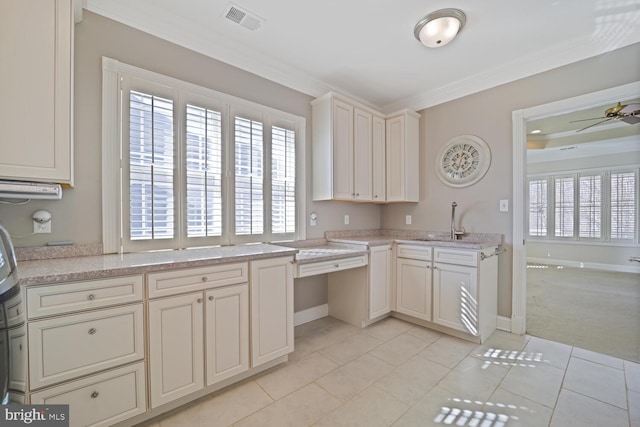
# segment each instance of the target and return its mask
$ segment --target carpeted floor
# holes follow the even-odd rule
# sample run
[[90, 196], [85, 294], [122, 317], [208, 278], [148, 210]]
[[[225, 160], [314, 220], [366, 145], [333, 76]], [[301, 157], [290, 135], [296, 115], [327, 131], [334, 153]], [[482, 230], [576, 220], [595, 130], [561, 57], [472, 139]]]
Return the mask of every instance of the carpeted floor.
[[527, 333], [533, 336], [555, 341], [640, 363], [640, 274], [611, 272], [551, 266], [529, 265], [527, 269]]

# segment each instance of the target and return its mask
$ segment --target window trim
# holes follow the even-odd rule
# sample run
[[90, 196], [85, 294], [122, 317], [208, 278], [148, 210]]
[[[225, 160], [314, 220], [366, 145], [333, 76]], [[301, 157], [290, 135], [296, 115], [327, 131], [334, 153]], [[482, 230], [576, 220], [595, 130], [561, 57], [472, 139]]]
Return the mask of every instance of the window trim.
[[[121, 153], [120, 142], [123, 124], [121, 117], [122, 102], [120, 92], [121, 76], [125, 74], [130, 77], [145, 80], [151, 83], [176, 88], [196, 97], [212, 98], [224, 104], [231, 104], [237, 109], [260, 112], [274, 118], [274, 122], [285, 121], [296, 125], [296, 163], [299, 173], [296, 177], [296, 231], [293, 239], [302, 240], [306, 239], [306, 174], [304, 165], [306, 161], [306, 118], [286, 112], [197, 85], [120, 62], [111, 58], [103, 57], [102, 114], [102, 219], [103, 253], [123, 253], [123, 221], [126, 217], [122, 200], [124, 179], [120, 164]], [[230, 217], [233, 207], [223, 206], [223, 230], [233, 230]], [[181, 114], [180, 108], [186, 105], [187, 99], [176, 98], [174, 114]], [[185, 247], [188, 240], [185, 236], [181, 236], [179, 227], [175, 239], [179, 243], [173, 246]], [[250, 243], [231, 235], [229, 241], [220, 241], [220, 244]], [[229, 176], [223, 176], [223, 191], [232, 191], [231, 186], [224, 183], [229, 181]], [[183, 221], [182, 207], [176, 208], [177, 221]], [[182, 128], [175, 128], [179, 138], [184, 138]], [[274, 235], [265, 233], [262, 240], [273, 239]], [[229, 132], [228, 123], [231, 119], [229, 114], [223, 121], [227, 121], [227, 127], [223, 132]], [[184, 185], [184, 178], [178, 177], [178, 185]], [[230, 153], [223, 153], [225, 160], [229, 161]], [[148, 250], [142, 246], [140, 250]], [[288, 240], [284, 237], [278, 240]], [[203, 245], [209, 245], [203, 241]]]

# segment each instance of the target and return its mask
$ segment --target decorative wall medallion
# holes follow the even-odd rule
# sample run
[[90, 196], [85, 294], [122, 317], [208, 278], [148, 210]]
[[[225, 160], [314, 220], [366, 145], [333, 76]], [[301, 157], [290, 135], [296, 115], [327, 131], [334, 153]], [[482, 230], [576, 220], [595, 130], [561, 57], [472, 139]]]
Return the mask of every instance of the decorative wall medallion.
[[436, 168], [437, 174], [441, 181], [450, 186], [459, 188], [469, 186], [477, 182], [485, 175], [489, 168], [491, 161], [491, 154], [490, 149], [487, 143], [479, 137], [471, 135], [463, 135], [452, 138], [442, 148], [439, 153], [436, 160]]

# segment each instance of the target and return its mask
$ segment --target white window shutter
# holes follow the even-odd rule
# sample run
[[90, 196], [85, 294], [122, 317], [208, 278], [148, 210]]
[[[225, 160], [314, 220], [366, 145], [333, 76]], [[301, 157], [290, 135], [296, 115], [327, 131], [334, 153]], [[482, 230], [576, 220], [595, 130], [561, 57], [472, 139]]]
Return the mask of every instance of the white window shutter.
[[630, 240], [634, 240], [636, 233], [636, 217], [637, 177], [635, 172], [622, 172], [620, 173], [612, 173], [610, 179], [611, 183], [610, 187], [611, 193], [611, 239]]
[[235, 176], [235, 234], [239, 236], [244, 235], [262, 235], [264, 231], [264, 149], [263, 126], [262, 122], [237, 116], [234, 118]]
[[602, 236], [602, 175], [592, 175], [588, 176], [579, 176], [579, 238], [589, 238], [600, 239]]
[[272, 127], [271, 144], [271, 167], [272, 171], [271, 192], [272, 203], [271, 208], [272, 234], [282, 234], [295, 233], [296, 227], [296, 185], [295, 181], [296, 173], [296, 143], [294, 131], [275, 126]]
[[547, 219], [548, 205], [547, 201], [548, 195], [547, 179], [529, 180], [529, 236], [536, 237], [547, 237], [547, 230], [548, 224]]

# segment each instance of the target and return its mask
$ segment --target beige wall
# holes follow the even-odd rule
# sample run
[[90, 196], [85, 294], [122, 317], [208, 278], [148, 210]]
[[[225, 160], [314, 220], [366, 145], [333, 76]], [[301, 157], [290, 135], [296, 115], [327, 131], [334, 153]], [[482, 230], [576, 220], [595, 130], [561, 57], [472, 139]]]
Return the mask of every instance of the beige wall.
[[[421, 189], [420, 202], [416, 204], [384, 206], [382, 210], [382, 224], [385, 229], [402, 228], [437, 230], [449, 230], [451, 202], [457, 201], [461, 225], [471, 232], [496, 232], [504, 234], [507, 250], [512, 248], [512, 213], [499, 213], [499, 199], [512, 200], [512, 111], [543, 104], [639, 80], [640, 44], [635, 45], [513, 82], [420, 111], [420, 162], [421, 170], [420, 179]], [[442, 184], [436, 176], [434, 162], [440, 148], [450, 139], [461, 134], [471, 134], [481, 137], [489, 144], [492, 154], [492, 164], [486, 176], [473, 186], [462, 189], [453, 189]], [[499, 266], [499, 315], [511, 317], [512, 268], [512, 250], [501, 256]], [[406, 214], [413, 214], [413, 225], [404, 226]]]

